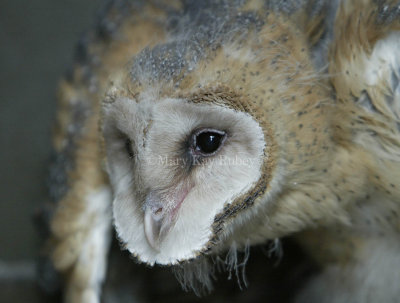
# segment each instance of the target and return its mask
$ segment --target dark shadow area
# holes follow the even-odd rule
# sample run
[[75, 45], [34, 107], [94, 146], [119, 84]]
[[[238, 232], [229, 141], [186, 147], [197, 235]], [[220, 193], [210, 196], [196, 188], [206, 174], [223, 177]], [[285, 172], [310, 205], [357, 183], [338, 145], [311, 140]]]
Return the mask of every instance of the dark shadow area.
[[287, 239], [282, 242], [282, 257], [270, 253], [271, 246], [268, 244], [251, 248], [249, 258], [245, 270], [245, 278], [247, 282], [247, 288], [243, 283], [242, 271], [238, 278], [234, 272], [230, 273], [224, 271], [216, 274], [216, 279], [212, 293], [198, 298], [192, 291], [184, 292], [170, 269], [158, 267], [150, 268], [144, 265], [135, 263], [125, 252], [120, 251], [118, 245], [114, 242], [109, 264], [109, 274], [104, 292], [104, 303], [119, 302], [152, 302], [158, 303], [181, 302], [215, 303], [220, 302], [262, 302], [285, 303], [291, 302], [297, 292], [317, 269], [294, 242]]

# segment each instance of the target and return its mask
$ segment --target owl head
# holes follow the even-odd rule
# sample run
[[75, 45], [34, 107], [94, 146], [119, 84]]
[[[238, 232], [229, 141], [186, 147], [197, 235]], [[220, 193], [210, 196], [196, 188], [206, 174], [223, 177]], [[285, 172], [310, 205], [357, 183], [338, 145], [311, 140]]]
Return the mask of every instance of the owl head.
[[325, 115], [323, 102], [328, 96], [327, 90], [321, 85], [306, 48], [307, 42], [294, 27], [277, 19], [266, 25], [254, 17], [245, 27], [240, 18], [205, 43], [203, 33], [164, 43], [142, 51], [131, 60], [128, 68], [115, 74], [103, 105], [102, 131], [104, 136], [108, 171], [114, 194], [113, 209], [115, 229], [120, 240], [129, 251], [141, 261], [150, 264], [171, 265], [228, 249], [232, 244], [239, 245], [258, 243], [296, 231], [313, 220], [310, 215], [297, 216], [300, 207], [288, 193], [296, 191], [297, 180], [309, 180], [309, 184], [320, 181], [313, 172], [319, 164], [323, 170], [329, 163], [330, 151], [320, 146], [328, 146], [331, 135], [329, 128], [330, 118]]

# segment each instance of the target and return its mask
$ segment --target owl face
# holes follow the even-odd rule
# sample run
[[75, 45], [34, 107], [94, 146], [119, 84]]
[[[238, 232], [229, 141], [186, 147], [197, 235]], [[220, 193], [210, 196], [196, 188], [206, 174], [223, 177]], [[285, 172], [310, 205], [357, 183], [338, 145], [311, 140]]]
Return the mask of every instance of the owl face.
[[[313, 186], [322, 182], [316, 166], [322, 171], [329, 165], [332, 151], [327, 147], [331, 145], [330, 121], [321, 102], [329, 97], [327, 90], [315, 83], [317, 77], [307, 52], [300, 51], [306, 48], [305, 40], [299, 39], [296, 33], [282, 25], [288, 35], [282, 38], [278, 26], [266, 26], [245, 36], [235, 34], [230, 40], [210, 49], [200, 56], [196, 47], [185, 40], [182, 44], [172, 42], [144, 50], [132, 58], [128, 68], [113, 75], [107, 98], [103, 105], [103, 118], [102, 125], [105, 142], [109, 175], [114, 194], [113, 210], [114, 222], [118, 236], [127, 249], [140, 260], [149, 264], [173, 264], [195, 258], [204, 253], [219, 253], [233, 245], [256, 244], [300, 230], [323, 216], [326, 212], [320, 207], [298, 202], [309, 194], [298, 189], [299, 181]], [[327, 190], [322, 195], [326, 197], [332, 193]]]
[[215, 235], [215, 223], [217, 215], [232, 203], [251, 190], [260, 178], [266, 144], [263, 131], [250, 114], [219, 105], [202, 102], [198, 103], [186, 98], [160, 98], [156, 96], [141, 94], [134, 99], [128, 98], [116, 98], [105, 105], [103, 127], [107, 155], [108, 169], [115, 196], [113, 204], [114, 220], [118, 236], [130, 252], [144, 262], [151, 264], [173, 264], [196, 257], [199, 253], [225, 245], [221, 241], [217, 244], [212, 240]]

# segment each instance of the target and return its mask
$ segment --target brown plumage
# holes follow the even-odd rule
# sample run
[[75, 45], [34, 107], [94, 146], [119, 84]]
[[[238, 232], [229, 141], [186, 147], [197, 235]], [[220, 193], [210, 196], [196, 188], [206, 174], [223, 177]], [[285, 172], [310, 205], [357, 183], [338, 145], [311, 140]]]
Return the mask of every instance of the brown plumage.
[[[399, 278], [400, 253], [400, 85], [400, 3], [393, 1], [350, 0], [338, 3], [326, 1], [253, 1], [191, 3], [187, 2], [119, 2], [109, 8], [98, 29], [83, 42], [79, 57], [70, 76], [61, 82], [59, 110], [54, 144], [59, 158], [54, 170], [55, 181], [52, 193], [57, 203], [51, 223], [51, 254], [55, 267], [66, 274], [66, 297], [68, 302], [95, 302], [99, 298], [104, 277], [112, 213], [119, 240], [138, 260], [151, 264], [183, 264], [190, 275], [209, 286], [209, 276], [199, 271], [206, 268], [211, 272], [211, 256], [291, 235], [321, 267], [321, 274], [313, 278], [298, 296], [298, 302], [394, 302], [400, 293], [396, 284]], [[200, 133], [214, 137], [225, 136], [214, 153], [199, 153]], [[249, 160], [245, 165], [212, 163], [206, 161], [223, 159]], [[164, 156], [173, 163], [159, 162]]]

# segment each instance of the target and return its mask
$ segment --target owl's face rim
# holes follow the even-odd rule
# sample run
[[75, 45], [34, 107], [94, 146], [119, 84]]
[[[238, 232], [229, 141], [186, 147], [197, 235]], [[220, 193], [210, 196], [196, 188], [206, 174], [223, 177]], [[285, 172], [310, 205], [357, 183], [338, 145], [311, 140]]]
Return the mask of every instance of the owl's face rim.
[[[252, 175], [252, 179], [247, 179], [237, 191], [230, 193], [230, 197], [218, 202], [219, 206], [214, 209], [211, 216], [206, 223], [201, 223], [207, 226], [207, 234], [202, 235], [195, 245], [190, 248], [186, 249], [184, 254], [177, 255], [163, 256], [163, 250], [168, 249], [161, 245], [159, 252], [155, 252], [154, 247], [151, 247], [151, 254], [149, 249], [138, 249], [134, 244], [141, 241], [132, 241], [134, 237], [129, 237], [124, 231], [125, 223], [121, 223], [121, 219], [124, 215], [123, 209], [118, 201], [118, 183], [113, 175], [112, 163], [109, 167], [108, 171], [116, 193], [116, 197], [114, 201], [114, 222], [118, 236], [124, 245], [139, 261], [147, 263], [151, 265], [155, 263], [166, 265], [175, 264], [195, 258], [200, 254], [210, 250], [210, 245], [215, 246], [215, 239], [216, 235], [215, 228], [216, 223], [222, 223], [216, 221], [217, 216], [232, 202], [236, 202], [248, 193], [252, 192], [262, 174], [261, 170], [264, 163], [264, 150], [266, 145], [263, 130], [258, 123], [249, 113], [236, 110], [225, 106], [199, 103], [190, 103], [190, 100], [182, 99], [169, 99], [159, 100], [155, 102], [147, 100], [145, 96], [142, 101], [135, 102], [134, 100], [122, 99], [117, 100], [113, 103], [119, 103], [125, 106], [133, 105], [135, 107], [140, 106], [142, 111], [147, 107], [150, 108], [159, 106], [165, 103], [174, 106], [189, 106], [189, 108], [197, 108], [219, 110], [225, 113], [229, 113], [228, 117], [238, 119], [245, 119], [246, 125], [253, 127], [252, 131], [258, 134], [253, 136], [257, 143], [257, 174]], [[216, 130], [225, 135], [225, 130], [221, 131], [219, 127], [212, 125], [212, 127], [206, 126], [200, 127], [197, 125], [188, 133], [192, 136], [206, 130]], [[103, 130], [107, 146], [107, 133], [110, 132], [107, 125], [110, 125], [107, 116], [114, 110], [110, 109], [106, 109]], [[152, 134], [152, 129], [157, 123], [157, 118], [152, 113], [149, 117], [146, 132]], [[223, 142], [214, 155], [220, 150], [227, 148], [224, 144], [226, 140], [229, 148], [229, 140], [224, 136]], [[171, 237], [162, 241], [172, 242], [177, 240]], [[136, 218], [139, 222], [137, 227], [141, 230], [140, 218]], [[178, 218], [178, 222], [174, 222], [173, 228], [180, 224]], [[138, 237], [143, 241], [148, 242], [144, 246], [150, 243], [142, 237]], [[140, 213], [141, 207], [138, 207], [136, 214]], [[183, 210], [179, 209], [179, 212], [188, 212], [188, 210]], [[194, 199], [189, 195], [188, 200], [192, 201]], [[164, 105], [164, 110], [169, 107]], [[117, 114], [115, 111], [111, 116]]]

